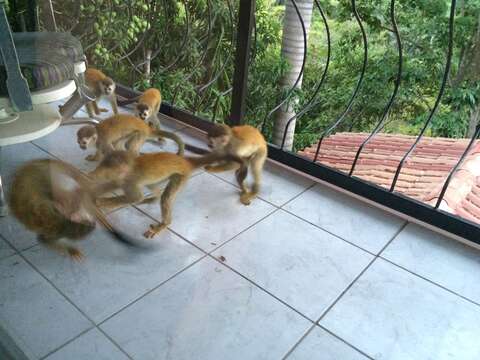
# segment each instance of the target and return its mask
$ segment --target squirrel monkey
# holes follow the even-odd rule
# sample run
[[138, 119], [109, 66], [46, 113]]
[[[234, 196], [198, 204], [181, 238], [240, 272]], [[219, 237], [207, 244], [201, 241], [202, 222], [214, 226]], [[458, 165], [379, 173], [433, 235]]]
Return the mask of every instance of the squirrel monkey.
[[[267, 157], [267, 144], [263, 136], [257, 128], [247, 125], [231, 127], [223, 124], [218, 124], [211, 129], [208, 133], [208, 146], [212, 149], [212, 153], [228, 155], [237, 157], [243, 160], [243, 164], [239, 165], [239, 162], [223, 161], [217, 164], [205, 166], [205, 169], [209, 172], [221, 172], [236, 169], [236, 178], [242, 192], [240, 198], [241, 202], [245, 205], [249, 205], [251, 201], [258, 193], [260, 189], [261, 177], [264, 164]], [[253, 174], [254, 182], [250, 191], [245, 184], [249, 165]]]
[[114, 234], [117, 239], [130, 244], [136, 244], [134, 240], [127, 235], [114, 229], [103, 214], [93, 202], [97, 191], [92, 181], [72, 166], [61, 161], [49, 159], [38, 159], [28, 162], [16, 171], [12, 185], [10, 200], [10, 207], [14, 216], [28, 229], [36, 233], [40, 242], [52, 249], [69, 255], [73, 260], [79, 261], [85, 258], [81, 251], [70, 243], [64, 243], [62, 239], [79, 240], [91, 233], [94, 229], [98, 221]]
[[178, 154], [183, 156], [184, 150], [184, 144], [180, 137], [172, 133], [154, 129], [135, 116], [127, 114], [117, 114], [95, 125], [89, 125], [81, 127], [77, 132], [77, 142], [81, 149], [85, 150], [90, 144], [95, 143], [97, 149], [96, 154], [87, 156], [86, 159], [90, 161], [97, 161], [110, 152], [116, 150], [123, 150], [125, 145], [126, 150], [138, 155], [140, 149], [147, 139], [157, 139], [162, 137], [166, 137], [170, 138], [176, 142], [178, 146]]
[[160, 109], [161, 104], [162, 100], [161, 94], [159, 90], [155, 88], [151, 88], [144, 91], [142, 95], [137, 98], [136, 113], [137, 116], [146, 122], [151, 126], [155, 128], [160, 128], [160, 121], [157, 115]]
[[95, 115], [100, 115], [101, 112], [108, 112], [108, 110], [103, 108], [98, 108], [97, 101], [103, 97], [107, 98], [111, 105], [114, 114], [118, 114], [118, 109], [117, 100], [116, 96], [115, 91], [116, 86], [114, 81], [109, 77], [99, 70], [92, 68], [88, 68], [85, 72], [85, 82], [88, 87], [93, 90], [95, 94], [96, 100], [86, 104], [88, 114], [91, 118], [95, 118]]
[[[127, 151], [114, 151], [107, 155], [97, 168], [88, 175], [102, 186], [101, 192], [105, 193], [121, 188], [125, 195], [106, 198], [97, 198], [97, 205], [106, 208], [115, 208], [127, 204], [136, 204], [151, 203], [160, 199], [162, 221], [158, 224], [152, 224], [144, 234], [145, 238], [152, 238], [172, 223], [172, 206], [177, 193], [181, 189], [195, 169], [225, 159], [232, 161], [242, 161], [225, 155], [211, 154], [200, 157], [185, 157], [166, 152], [145, 154], [137, 157]], [[145, 186], [153, 192], [152, 196], [145, 198], [143, 192]], [[168, 183], [162, 193], [161, 183], [168, 179]]]

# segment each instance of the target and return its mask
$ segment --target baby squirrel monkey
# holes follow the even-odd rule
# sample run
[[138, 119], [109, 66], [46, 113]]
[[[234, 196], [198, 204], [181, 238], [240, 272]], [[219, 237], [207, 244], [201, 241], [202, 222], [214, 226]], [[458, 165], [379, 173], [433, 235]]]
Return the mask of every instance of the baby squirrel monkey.
[[159, 139], [163, 137], [168, 137], [176, 142], [178, 146], [178, 154], [183, 156], [184, 150], [184, 144], [180, 137], [173, 133], [163, 131], [154, 129], [138, 118], [132, 115], [126, 114], [117, 114], [95, 125], [89, 125], [81, 127], [77, 132], [77, 142], [81, 149], [85, 150], [92, 143], [96, 144], [97, 149], [96, 154], [87, 156], [86, 159], [90, 161], [96, 161], [101, 160], [103, 156], [115, 150], [123, 150], [125, 148], [136, 155], [138, 155], [141, 148], [147, 139]]
[[136, 115], [143, 120], [149, 125], [154, 128], [160, 129], [160, 121], [158, 117], [158, 112], [159, 112], [162, 100], [161, 94], [159, 90], [155, 88], [151, 88], [144, 91], [143, 94], [136, 98], [137, 104], [135, 109], [136, 111]]
[[95, 189], [92, 182], [76, 169], [70, 165], [57, 160], [45, 159], [39, 159], [28, 162], [16, 171], [11, 189], [10, 208], [14, 216], [28, 229], [36, 233], [40, 242], [50, 248], [62, 253], [66, 253], [75, 261], [83, 260], [84, 256], [81, 251], [70, 243], [64, 243], [62, 239], [79, 240], [86, 236], [94, 230], [97, 221], [113, 232], [116, 238], [131, 244], [136, 243], [129, 236], [114, 229], [103, 214], [94, 203]]
[[[206, 166], [205, 169], [210, 172], [221, 172], [236, 169], [236, 178], [242, 192], [240, 198], [241, 202], [245, 205], [249, 205], [251, 201], [258, 193], [260, 189], [261, 177], [264, 164], [267, 157], [267, 144], [263, 136], [258, 129], [248, 125], [229, 127], [228, 125], [218, 124], [207, 133], [209, 145], [213, 154], [223, 154], [237, 157], [245, 161], [241, 166], [239, 162], [223, 161], [218, 164]], [[248, 174], [248, 169], [249, 165], [253, 174], [254, 182], [250, 191], [245, 184], [245, 179]]]
[[[113, 208], [128, 204], [139, 204], [150, 203], [160, 200], [162, 220], [159, 224], [152, 224], [144, 234], [145, 238], [152, 238], [172, 223], [172, 206], [177, 193], [184, 185], [193, 171], [197, 168], [226, 159], [230, 161], [237, 161], [237, 158], [216, 154], [211, 154], [200, 157], [184, 157], [174, 154], [165, 152], [144, 154], [136, 157], [131, 153], [124, 151], [117, 151], [109, 153], [95, 170], [88, 175], [97, 182], [104, 184], [100, 192], [105, 193], [121, 188], [125, 195], [106, 198], [97, 198], [97, 205], [106, 208]], [[153, 192], [152, 196], [145, 198], [143, 192], [145, 186]], [[161, 182], [168, 180], [168, 184], [162, 192]]]
[[95, 115], [100, 115], [101, 112], [108, 112], [108, 110], [103, 108], [98, 108], [97, 101], [103, 97], [107, 98], [111, 105], [114, 114], [118, 114], [118, 109], [117, 100], [116, 96], [115, 91], [116, 86], [114, 81], [109, 77], [99, 70], [92, 68], [88, 68], [85, 72], [85, 82], [88, 87], [93, 90], [95, 94], [96, 100], [86, 104], [88, 114], [91, 118], [95, 118]]

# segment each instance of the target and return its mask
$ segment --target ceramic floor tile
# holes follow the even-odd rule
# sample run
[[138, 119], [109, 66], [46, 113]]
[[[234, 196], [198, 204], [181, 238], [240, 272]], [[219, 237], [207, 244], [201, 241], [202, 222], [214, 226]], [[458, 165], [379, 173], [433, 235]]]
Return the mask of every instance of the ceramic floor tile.
[[[35, 159], [40, 159], [49, 158], [50, 156], [31, 143], [22, 143], [19, 144], [3, 147], [0, 154], [0, 174], [2, 177], [2, 182], [7, 199], [10, 193], [14, 172], [28, 161]], [[20, 251], [37, 243], [36, 239], [36, 235], [26, 230], [11, 214], [5, 217], [0, 217], [0, 234], [13, 246]]]
[[47, 354], [93, 325], [47, 282], [18, 255], [14, 255], [0, 261], [0, 324], [28, 357], [32, 359], [37, 359]]
[[372, 260], [373, 256], [284, 211], [280, 210], [265, 219], [237, 237], [227, 244], [213, 253], [217, 257], [225, 257], [225, 263], [290, 305], [315, 322], [323, 313]]
[[41, 148], [64, 161], [65, 161], [73, 165], [84, 172], [92, 171], [95, 167], [99, 163], [85, 160], [88, 155], [95, 153], [95, 147], [92, 147], [86, 150], [82, 150], [78, 145], [76, 139], [76, 131], [83, 125], [71, 125], [67, 126], [62, 126], [49, 135], [34, 141]]
[[442, 236], [420, 226], [409, 224], [385, 250], [382, 256], [399, 265], [474, 301], [480, 303], [480, 263], [480, 251], [467, 246]]
[[368, 355], [376, 359], [408, 360], [475, 360], [480, 358], [480, 344], [477, 339], [480, 329], [480, 307], [469, 302], [441, 288], [403, 270], [383, 260], [379, 259], [371, 266], [328, 313], [321, 322], [323, 326]]
[[280, 359], [295, 343], [312, 324], [241, 277], [211, 259], [204, 259], [106, 322], [100, 326], [110, 336], [133, 358], [145, 360], [172, 359], [178, 360], [247, 359]]
[[[184, 241], [167, 231], [159, 235], [153, 240], [143, 240], [154, 243], [149, 247], [136, 249], [117, 242], [111, 239], [109, 234], [101, 230], [97, 230], [79, 245], [86, 256], [86, 260], [82, 263], [76, 263], [67, 258], [40, 246], [27, 250], [24, 254], [33, 264], [81, 309], [88, 316], [97, 323], [103, 320], [170, 277], [202, 256], [201, 252]], [[126, 208], [114, 213], [110, 216], [112, 223], [124, 231], [141, 239], [151, 220], [132, 208]]]
[[4, 191], [9, 192], [10, 184], [13, 179], [13, 175], [17, 168], [30, 160], [43, 158], [47, 158], [50, 156], [31, 143], [22, 143], [20, 144], [10, 145], [1, 148], [0, 157], [0, 174], [2, 178], [2, 183], [4, 187]]
[[400, 219], [387, 213], [337, 191], [328, 188], [323, 185], [318, 184], [285, 206], [285, 209], [308, 221], [309, 221], [332, 233], [365, 249], [374, 253], [378, 253], [393, 237], [405, 222]]
[[46, 358], [45, 360], [64, 360], [68, 359], [73, 360], [128, 360], [128, 357], [123, 353], [106, 337], [98, 329], [92, 329], [56, 352]]
[[287, 358], [289, 360], [366, 360], [369, 359], [359, 352], [319, 327], [315, 327]]
[[[274, 207], [259, 199], [255, 199], [249, 207], [240, 203], [238, 189], [210, 174], [203, 173], [190, 179], [178, 195], [173, 206], [173, 221], [170, 228], [177, 233], [207, 251], [228, 240], [275, 210]], [[160, 220], [160, 208], [158, 204], [140, 205], [141, 210]]]
[[0, 234], [16, 249], [20, 251], [28, 248], [38, 243], [36, 234], [26, 229], [24, 225], [17, 221], [17, 219], [10, 213], [5, 217], [0, 217]]
[[15, 254], [15, 250], [4, 240], [1, 237], [0, 239], [0, 259], [2, 259], [12, 255]]
[[[263, 199], [278, 206], [282, 205], [296, 196], [313, 184], [313, 181], [286, 169], [272, 162], [267, 161], [265, 165], [262, 177], [261, 189], [259, 196]], [[228, 172], [218, 173], [216, 175], [228, 181], [238, 187], [233, 170]], [[252, 185], [253, 178], [250, 170], [247, 180], [248, 187]]]
[[185, 143], [188, 144], [198, 147], [202, 149], [208, 150], [207, 142], [207, 138], [205, 134], [202, 132], [196, 129], [189, 127], [187, 127], [177, 132], [178, 135], [181, 136]]

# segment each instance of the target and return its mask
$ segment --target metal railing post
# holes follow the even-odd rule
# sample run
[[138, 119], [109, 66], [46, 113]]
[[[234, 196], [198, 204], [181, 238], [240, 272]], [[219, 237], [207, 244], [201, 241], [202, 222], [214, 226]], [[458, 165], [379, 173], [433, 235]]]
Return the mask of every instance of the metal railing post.
[[237, 28], [237, 34], [234, 76], [230, 117], [228, 123], [233, 126], [241, 124], [244, 119], [246, 103], [248, 77], [248, 73], [250, 56], [251, 38], [254, 21], [255, 9], [255, 0], [240, 0], [240, 4]]

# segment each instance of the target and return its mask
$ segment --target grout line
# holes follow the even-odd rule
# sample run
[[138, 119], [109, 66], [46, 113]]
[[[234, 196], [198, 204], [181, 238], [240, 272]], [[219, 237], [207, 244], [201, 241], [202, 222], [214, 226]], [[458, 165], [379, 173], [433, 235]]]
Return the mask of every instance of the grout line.
[[317, 326], [334, 337], [363, 355], [367, 358], [372, 360], [376, 360], [374, 358], [369, 355], [351, 344], [328, 329], [323, 326], [319, 324], [315, 325]]
[[128, 354], [115, 340], [102, 329], [98, 326], [96, 324], [95, 328], [100, 332], [124, 354], [125, 354], [129, 359], [134, 360], [133, 357]]
[[53, 350], [49, 352], [38, 360], [43, 360], [45, 359], [56, 352], [73, 342], [83, 335], [95, 328], [95, 326], [93, 326], [83, 331], [69, 340], [63, 344], [57, 347]]
[[282, 209], [277, 208], [276, 209], [261, 218], [257, 221], [229, 239], [220, 244], [215, 247], [210, 251], [207, 253], [210, 255], [224, 246], [228, 243], [235, 239], [261, 222], [277, 212]]
[[464, 300], [469, 302], [477, 306], [480, 306], [480, 303], [468, 298], [467, 297], [456, 292], [438, 283], [408, 269], [382, 256], [379, 256], [379, 258], [389, 263], [394, 266], [399, 268], [419, 278], [448, 292], [461, 298]]
[[280, 208], [282, 208], [291, 202], [292, 202], [305, 193], [314, 187], [316, 185], [315, 183], [306, 187], [305, 189], [295, 196], [281, 205]]
[[[204, 172], [228, 184], [233, 186], [234, 187], [238, 190], [240, 190], [240, 187], [236, 184], [228, 180], [221, 177], [214, 173], [210, 173], [207, 171]], [[265, 202], [272, 206], [277, 207], [275, 208], [279, 208], [281, 207], [265, 199], [260, 195], [262, 194], [259, 194], [255, 197]]]
[[[338, 235], [310, 221], [305, 219], [294, 213], [286, 209], [282, 208], [280, 209], [295, 217], [331, 235], [355, 247], [373, 256], [377, 256], [378, 255], [350, 241], [345, 239]], [[403, 225], [399, 228], [403, 229]]]
[[231, 271], [235, 273], [250, 283], [270, 296], [302, 317], [306, 320], [315, 325], [315, 321], [311, 319], [292, 306], [287, 303], [283, 300], [279, 298], [275, 295], [258, 284], [251, 279], [248, 278], [232, 267], [224, 262], [223, 262], [211, 254], [206, 255], [212, 259], [219, 264], [223, 265], [225, 267]]
[[206, 258], [207, 255], [203, 255], [193, 262], [182, 269], [178, 271], [168, 278], [156, 286], [149, 290], [120, 309], [103, 320], [99, 322], [96, 326], [98, 327], [100, 326], [121, 312], [127, 308], [134, 304], [162, 286], [163, 285], [193, 266], [205, 258]]
[[304, 339], [312, 332], [316, 325], [314, 323], [300, 338], [287, 352], [282, 358], [282, 360], [286, 360]]
[[[340, 300], [350, 289], [357, 281], [371, 266], [379, 257], [377, 254], [367, 265], [353, 280], [340, 294], [332, 303], [322, 314], [315, 323], [320, 325], [320, 322], [328, 313]], [[406, 221], [402, 226], [384, 246], [379, 253], [380, 253], [399, 235], [407, 225]]]
[[[346, 341], [329, 330], [321, 325], [320, 322], [326, 315], [340, 300], [344, 295], [356, 282], [369, 268], [375, 261], [379, 257], [377, 254], [370, 262], [354, 279], [341, 293], [335, 300], [322, 314], [315, 323], [313, 327], [295, 344], [285, 356], [282, 360], [285, 360], [299, 345], [312, 330], [314, 326], [318, 326], [330, 334], [343, 342], [360, 353], [366, 356], [370, 359], [373, 359], [362, 351]], [[402, 226], [393, 236], [382, 249], [380, 253], [401, 233], [408, 223], [406, 222]]]

